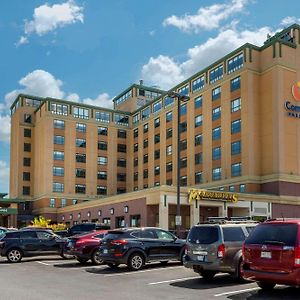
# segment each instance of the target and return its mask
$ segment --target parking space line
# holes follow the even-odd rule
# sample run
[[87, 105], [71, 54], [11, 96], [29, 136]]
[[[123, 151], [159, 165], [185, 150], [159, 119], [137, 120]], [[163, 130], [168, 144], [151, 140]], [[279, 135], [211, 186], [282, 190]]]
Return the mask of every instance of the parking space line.
[[246, 289], [233, 291], [229, 292], [225, 292], [220, 294], [213, 295], [216, 297], [224, 296], [228, 295], [232, 295], [241, 293], [246, 292], [258, 290], [261, 288], [257, 287], [253, 287], [255, 288], [250, 288]]
[[48, 264], [44, 262], [38, 261], [36, 261], [37, 263], [48, 266], [51, 266], [51, 264]]
[[105, 277], [112, 277], [116, 276], [131, 275], [139, 273], [142, 273], [154, 271], [160, 271], [173, 269], [182, 268], [182, 266], [178, 266], [176, 267], [160, 268], [151, 269], [138, 271], [132, 272], [119, 273], [113, 274], [109, 274], [103, 276]]
[[199, 279], [199, 276], [194, 276], [196, 277], [188, 277], [176, 279], [169, 280], [157, 282], [148, 283], [148, 285], [155, 285], [162, 284], [166, 283], [179, 282], [192, 279]]

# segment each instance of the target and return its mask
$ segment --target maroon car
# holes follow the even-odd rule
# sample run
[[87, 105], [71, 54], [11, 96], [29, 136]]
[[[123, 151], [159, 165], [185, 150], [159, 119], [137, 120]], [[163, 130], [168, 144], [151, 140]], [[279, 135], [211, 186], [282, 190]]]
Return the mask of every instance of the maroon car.
[[300, 220], [271, 220], [258, 225], [246, 240], [243, 247], [243, 256], [244, 260], [243, 269], [243, 274], [244, 278], [256, 281], [259, 287], [263, 289], [271, 289], [277, 284], [300, 286]]
[[93, 264], [98, 265], [103, 262], [99, 257], [99, 247], [101, 243], [102, 239], [107, 232], [107, 230], [100, 230], [73, 236], [69, 238], [66, 247], [66, 253], [75, 256], [77, 260], [81, 263], [85, 263], [89, 260], [91, 260]]

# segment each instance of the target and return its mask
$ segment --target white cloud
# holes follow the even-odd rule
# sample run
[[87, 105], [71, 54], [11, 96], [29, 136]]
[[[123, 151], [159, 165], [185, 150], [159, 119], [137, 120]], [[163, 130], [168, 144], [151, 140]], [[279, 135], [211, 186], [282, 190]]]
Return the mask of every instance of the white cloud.
[[75, 93], [73, 93], [69, 94], [66, 98], [68, 101], [77, 102], [81, 101], [80, 100], [80, 99], [79, 95]]
[[233, 0], [228, 3], [218, 4], [214, 4], [210, 6], [202, 7], [199, 9], [196, 15], [190, 15], [186, 14], [182, 17], [180, 17], [173, 15], [167, 18], [162, 22], [164, 26], [172, 25], [185, 32], [192, 32], [197, 33], [201, 30], [209, 30], [219, 28], [220, 22], [229, 18], [235, 14], [242, 12], [247, 4], [248, 0]]
[[292, 16], [287, 16], [289, 17], [285, 17], [281, 22], [281, 25], [286, 26], [292, 25], [292, 24], [296, 23], [300, 23], [300, 18], [299, 18]]
[[227, 29], [221, 32], [214, 38], [210, 38], [205, 42], [187, 50], [187, 59], [182, 62], [176, 62], [172, 57], [160, 55], [156, 58], [152, 57], [149, 59], [148, 63], [143, 66], [141, 72], [144, 79], [152, 85], [157, 85], [164, 89], [168, 89], [179, 83], [184, 79], [192, 75], [237, 48], [248, 42], [257, 45], [262, 45], [266, 39], [268, 33], [272, 34], [272, 29], [265, 26], [254, 31], [247, 30], [241, 31], [234, 29]]
[[28, 42], [28, 36], [35, 33], [40, 36], [44, 35], [59, 28], [72, 24], [79, 22], [83, 23], [84, 19], [83, 11], [83, 7], [77, 5], [73, 0], [70, 0], [66, 2], [61, 4], [55, 4], [50, 6], [46, 3], [34, 9], [33, 20], [25, 20], [24, 32], [25, 36], [22, 36], [16, 45], [18, 46]]
[[109, 95], [110, 94], [104, 93], [100, 94], [94, 99], [88, 98], [83, 99], [82, 103], [86, 104], [108, 108], [113, 108], [113, 104], [112, 100]]
[[9, 168], [6, 162], [1, 160], [0, 161], [0, 186], [1, 192], [8, 192], [9, 188]]
[[11, 129], [10, 116], [8, 115], [0, 115], [0, 125], [1, 123], [0, 130], [0, 142], [9, 142], [10, 140], [10, 127]]

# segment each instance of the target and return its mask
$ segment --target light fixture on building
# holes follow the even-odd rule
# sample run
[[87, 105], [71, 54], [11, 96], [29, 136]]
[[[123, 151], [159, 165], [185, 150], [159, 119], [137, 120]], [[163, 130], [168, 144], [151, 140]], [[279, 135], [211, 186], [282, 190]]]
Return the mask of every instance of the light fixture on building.
[[65, 216], [63, 214], [62, 219], [63, 222], [65, 220]]
[[89, 211], [87, 214], [88, 219], [91, 215], [91, 212]]
[[100, 210], [98, 210], [98, 216], [101, 216], [102, 215], [102, 211]]
[[124, 213], [128, 213], [129, 209], [128, 205], [125, 205], [124, 208]]
[[110, 210], [110, 214], [113, 215], [114, 213], [114, 208], [111, 208]]
[[69, 219], [72, 220], [73, 219], [73, 215], [71, 214], [70, 213]]
[[81, 217], [81, 213], [78, 213], [78, 219], [82, 218]]

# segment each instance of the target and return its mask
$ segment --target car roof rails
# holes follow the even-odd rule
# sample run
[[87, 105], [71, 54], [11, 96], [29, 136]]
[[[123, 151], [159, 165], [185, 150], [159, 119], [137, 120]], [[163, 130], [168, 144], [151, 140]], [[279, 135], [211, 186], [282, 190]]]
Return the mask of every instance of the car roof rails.
[[234, 217], [208, 217], [206, 222], [203, 223], [210, 224], [217, 224], [215, 223], [222, 224], [230, 224], [249, 223], [259, 223], [256, 221], [252, 220], [250, 216], [238, 216]]

